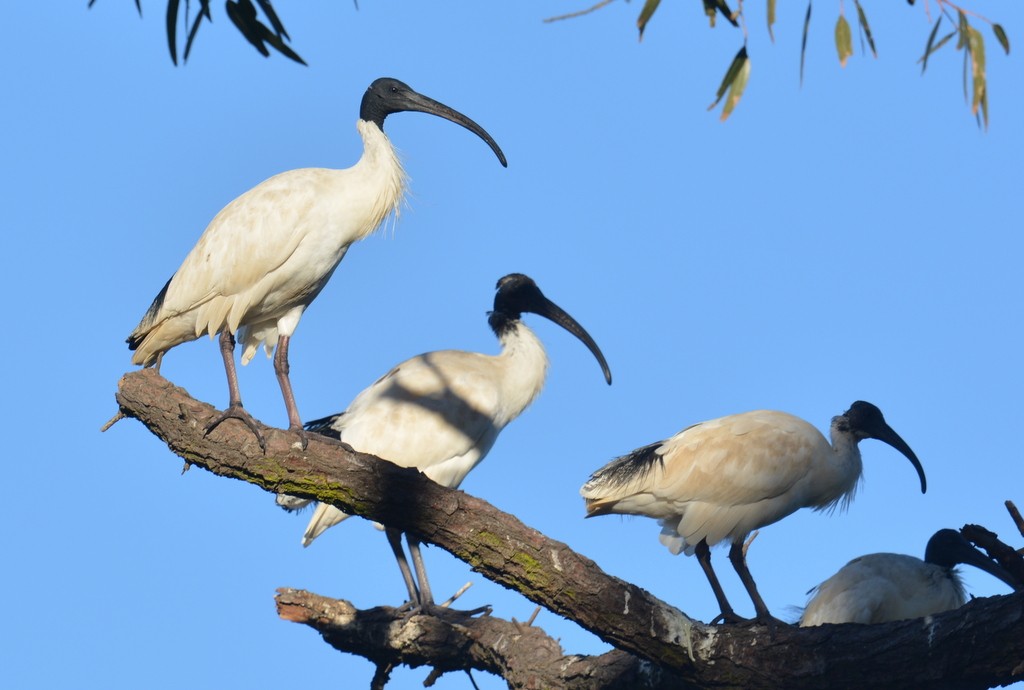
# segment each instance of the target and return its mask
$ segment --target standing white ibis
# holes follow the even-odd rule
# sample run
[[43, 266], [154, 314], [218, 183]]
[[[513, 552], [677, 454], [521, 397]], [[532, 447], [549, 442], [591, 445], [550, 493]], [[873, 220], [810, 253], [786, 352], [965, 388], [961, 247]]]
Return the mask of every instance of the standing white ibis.
[[966, 600], [963, 582], [955, 566], [959, 564], [972, 565], [1000, 579], [1015, 590], [1022, 586], [1004, 569], [973, 546], [957, 530], [943, 529], [935, 533], [928, 542], [924, 560], [907, 555], [890, 553], [874, 553], [856, 558], [812, 590], [813, 594], [800, 620], [800, 626], [807, 627], [830, 623], [879, 623], [927, 616], [960, 607]]
[[769, 525], [804, 507], [820, 510], [846, 505], [852, 498], [863, 471], [858, 442], [868, 437], [884, 441], [907, 456], [919, 474], [922, 493], [927, 489], [924, 471], [912, 450], [886, 422], [877, 406], [858, 400], [843, 414], [831, 419], [831, 445], [813, 425], [792, 415], [777, 411], [761, 410], [727, 416], [693, 425], [666, 440], [646, 446], [614, 460], [593, 474], [580, 491], [586, 502], [587, 517], [616, 513], [651, 516], [662, 526], [660, 541], [674, 554], [696, 555], [712, 587], [721, 610], [720, 618], [727, 622], [741, 621], [729, 604], [711, 565], [710, 547], [727, 539], [731, 544], [729, 558], [754, 603], [758, 619], [771, 625], [773, 621], [746, 566], [744, 543], [751, 531]]
[[317, 168], [295, 169], [272, 177], [236, 198], [215, 216], [185, 260], [157, 296], [127, 341], [135, 364], [158, 367], [165, 351], [205, 334], [218, 335], [229, 388], [229, 407], [206, 428], [207, 433], [227, 418], [241, 419], [265, 445], [252, 417], [242, 406], [233, 356], [236, 336], [243, 346], [242, 363], [247, 364], [263, 343], [269, 358], [276, 348], [274, 366], [287, 410], [290, 427], [305, 437], [289, 379], [288, 344], [306, 307], [319, 295], [351, 244], [373, 233], [391, 213], [397, 215], [405, 191], [406, 177], [393, 146], [383, 131], [385, 117], [396, 112], [415, 111], [437, 115], [463, 126], [479, 136], [490, 146], [503, 166], [507, 166], [505, 156], [491, 136], [473, 120], [389, 77], [374, 80], [363, 96], [357, 125], [365, 150], [356, 165], [342, 170]]
[[[597, 359], [609, 385], [612, 377], [604, 355], [587, 331], [573, 318], [545, 296], [529, 276], [512, 273], [499, 280], [489, 323], [502, 347], [498, 355], [452, 350], [425, 353], [402, 362], [358, 395], [345, 412], [308, 423], [306, 429], [337, 438], [358, 451], [372, 454], [402, 466], [417, 468], [437, 483], [456, 489], [468, 473], [487, 455], [501, 430], [524, 411], [542, 390], [549, 361], [539, 338], [521, 320], [522, 313], [533, 313], [551, 320], [580, 339]], [[426, 607], [434, 604], [416, 538], [406, 535], [420, 587], [414, 583], [401, 546], [399, 531], [385, 530], [407, 585], [411, 602]], [[301, 542], [306, 547], [325, 530], [350, 516], [330, 505], [318, 504]], [[303, 507], [311, 501], [281, 495], [276, 502], [290, 511]]]

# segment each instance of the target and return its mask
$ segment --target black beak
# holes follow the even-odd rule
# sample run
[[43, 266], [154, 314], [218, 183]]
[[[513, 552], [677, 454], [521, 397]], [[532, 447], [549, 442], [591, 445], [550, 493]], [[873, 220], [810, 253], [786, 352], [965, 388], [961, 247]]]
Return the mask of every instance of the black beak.
[[897, 450], [910, 460], [919, 475], [922, 493], [926, 493], [926, 477], [922, 466], [916, 455], [906, 442], [890, 427], [883, 422], [879, 428], [868, 434], [868, 436], [884, 442]]
[[602, 352], [594, 340], [582, 326], [566, 312], [553, 302], [541, 294], [538, 290], [534, 300], [522, 310], [531, 312], [546, 318], [559, 325], [582, 341], [595, 357], [602, 369], [606, 382], [610, 385], [612, 381], [610, 369]]
[[976, 548], [956, 530], [944, 529], [938, 532], [929, 540], [926, 550], [925, 560], [930, 563], [950, 568], [959, 563], [970, 565], [980, 569], [999, 579], [1016, 591], [1021, 590], [1024, 585], [1015, 578], [1007, 571]]
[[502, 151], [495, 141], [480, 125], [461, 113], [441, 103], [410, 89], [403, 97], [399, 104], [401, 110], [422, 112], [438, 116], [460, 125], [477, 135], [488, 144], [503, 166], [507, 168], [507, 161]]

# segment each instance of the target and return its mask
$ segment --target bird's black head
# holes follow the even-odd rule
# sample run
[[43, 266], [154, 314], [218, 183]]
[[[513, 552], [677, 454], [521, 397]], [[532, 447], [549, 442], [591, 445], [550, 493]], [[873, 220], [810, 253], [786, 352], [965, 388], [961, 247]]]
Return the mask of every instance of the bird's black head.
[[960, 532], [952, 529], [941, 529], [933, 535], [926, 546], [925, 561], [946, 569], [951, 569], [961, 563], [971, 565], [991, 574], [1004, 582], [1014, 589], [1019, 590], [1024, 584], [1018, 581], [1007, 571], [972, 545]]
[[873, 404], [863, 401], [855, 401], [844, 414], [836, 419], [836, 423], [839, 430], [851, 433], [857, 441], [867, 438], [872, 438], [883, 441], [897, 450], [907, 457], [915, 467], [920, 479], [922, 493], [926, 493], [926, 480], [923, 468], [916, 455], [909, 446], [886, 422], [879, 408]]
[[607, 382], [611, 384], [611, 372], [603, 355], [596, 343], [585, 329], [568, 314], [545, 296], [533, 280], [524, 274], [512, 273], [501, 278], [497, 283], [493, 310], [489, 315], [489, 323], [496, 334], [500, 337], [516, 326], [524, 312], [534, 313], [544, 317], [559, 325], [574, 335], [584, 343], [599, 362]]
[[503, 166], [507, 167], [507, 162], [503, 153], [494, 140], [483, 128], [466, 116], [443, 104], [417, 92], [406, 84], [396, 79], [384, 77], [375, 80], [364, 93], [360, 108], [360, 118], [365, 121], [374, 123], [382, 129], [386, 117], [391, 114], [406, 111], [417, 111], [436, 115], [460, 125], [475, 133], [489, 145]]

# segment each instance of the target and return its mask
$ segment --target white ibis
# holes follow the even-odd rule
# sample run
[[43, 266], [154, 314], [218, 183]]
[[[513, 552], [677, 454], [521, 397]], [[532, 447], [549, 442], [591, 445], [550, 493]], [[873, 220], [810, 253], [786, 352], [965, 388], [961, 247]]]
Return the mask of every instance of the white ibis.
[[365, 150], [356, 165], [342, 170], [316, 168], [296, 169], [271, 177], [232, 201], [215, 216], [185, 260], [157, 296], [127, 341], [135, 364], [158, 367], [165, 351], [205, 334], [218, 335], [229, 387], [229, 406], [206, 428], [207, 433], [227, 418], [241, 419], [265, 445], [252, 417], [242, 406], [233, 356], [236, 336], [243, 346], [242, 363], [247, 364], [263, 343], [269, 358], [276, 348], [274, 366], [287, 410], [290, 427], [305, 437], [289, 379], [288, 346], [303, 313], [324, 287], [351, 244], [373, 233], [391, 213], [397, 215], [407, 180], [394, 148], [383, 131], [384, 119], [393, 112], [416, 111], [437, 115], [471, 130], [490, 146], [503, 166], [507, 166], [505, 156], [491, 136], [473, 120], [389, 77], [374, 80], [363, 96], [357, 125]]
[[912, 450], [886, 423], [877, 406], [858, 400], [843, 414], [831, 420], [831, 443], [810, 423], [784, 412], [762, 410], [732, 415], [692, 425], [670, 438], [638, 449], [613, 461], [593, 474], [580, 491], [586, 502], [587, 517], [616, 513], [649, 516], [659, 520], [662, 530], [659, 540], [673, 553], [696, 554], [721, 608], [720, 618], [728, 623], [743, 620], [734, 613], [711, 566], [710, 547], [727, 539], [731, 544], [729, 558], [752, 599], [758, 619], [771, 625], [773, 621], [745, 564], [744, 541], [753, 530], [769, 525], [804, 507], [820, 510], [846, 505], [851, 500], [863, 470], [857, 442], [869, 437], [881, 440], [903, 453], [919, 473], [922, 493], [927, 489], [924, 471]]
[[[402, 362], [358, 395], [345, 412], [308, 423], [305, 428], [339, 439], [358, 451], [369, 453], [406, 467], [415, 467], [437, 483], [456, 489], [470, 471], [487, 455], [501, 430], [524, 411], [542, 390], [549, 361], [538, 337], [520, 320], [523, 313], [534, 313], [553, 321], [581, 340], [597, 359], [609, 385], [612, 376], [601, 350], [583, 327], [544, 295], [530, 277], [512, 273], [499, 280], [489, 323], [502, 346], [498, 355], [452, 350], [426, 353]], [[388, 537], [406, 583], [411, 601], [429, 607], [433, 602], [416, 538], [406, 535], [419, 584], [417, 589], [404, 556], [398, 531], [387, 529]], [[350, 516], [330, 505], [318, 504], [301, 542], [306, 547], [325, 530]], [[288, 496], [278, 496], [278, 504], [291, 511], [311, 502]]]
[[874, 553], [856, 558], [812, 590], [813, 594], [800, 620], [800, 626], [807, 627], [830, 623], [880, 623], [926, 616], [957, 608], [966, 601], [963, 582], [955, 566], [962, 563], [974, 566], [1000, 579], [1014, 589], [1022, 587], [1007, 571], [970, 544], [957, 530], [944, 529], [935, 533], [928, 542], [924, 560], [907, 555], [890, 553]]

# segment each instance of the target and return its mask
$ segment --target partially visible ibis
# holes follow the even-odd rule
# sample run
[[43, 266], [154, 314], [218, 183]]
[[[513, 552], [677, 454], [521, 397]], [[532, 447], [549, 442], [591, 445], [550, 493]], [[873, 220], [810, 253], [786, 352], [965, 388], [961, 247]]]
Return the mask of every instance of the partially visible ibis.
[[290, 428], [305, 436], [289, 378], [288, 345], [304, 311], [324, 287], [351, 244], [373, 233], [391, 213], [397, 215], [407, 181], [395, 150], [382, 128], [387, 115], [408, 110], [433, 114], [461, 125], [485, 140], [504, 167], [506, 159], [493, 138], [473, 120], [389, 77], [374, 80], [363, 96], [356, 128], [363, 140], [364, 152], [355, 166], [341, 170], [318, 168], [296, 169], [273, 176], [238, 197], [216, 215], [189, 254], [157, 296], [127, 341], [136, 365], [159, 367], [164, 352], [204, 334], [218, 335], [229, 388], [229, 407], [207, 427], [207, 433], [227, 418], [241, 419], [265, 445], [252, 416], [243, 409], [234, 361], [235, 338], [243, 345], [242, 363], [247, 365], [262, 343], [269, 357], [274, 353], [274, 366], [287, 410]]
[[875, 553], [856, 558], [812, 590], [813, 594], [800, 619], [800, 625], [806, 627], [832, 623], [878, 623], [922, 617], [957, 608], [964, 604], [966, 599], [963, 581], [955, 566], [962, 564], [972, 565], [998, 578], [1015, 590], [1023, 587], [1008, 572], [974, 546], [956, 530], [944, 529], [935, 533], [927, 544], [924, 560], [908, 555], [889, 553]]
[[[358, 451], [372, 454], [402, 466], [417, 468], [437, 483], [456, 489], [467, 475], [488, 453], [503, 428], [522, 413], [543, 389], [549, 360], [538, 336], [520, 320], [525, 312], [548, 318], [581, 340], [597, 359], [607, 383], [611, 383], [611, 371], [598, 345], [579, 323], [542, 293], [534, 281], [524, 274], [509, 274], [498, 280], [493, 310], [487, 319], [502, 348], [497, 356], [451, 349], [426, 353], [402, 362], [356, 396], [345, 412], [307, 423], [306, 429], [339, 439]], [[387, 528], [387, 535], [405, 580], [411, 602], [426, 607], [434, 604], [417, 538], [406, 535], [418, 582], [414, 582], [402, 549], [399, 531]], [[306, 547], [328, 528], [350, 516], [330, 505], [318, 503], [301, 542]], [[276, 502], [290, 511], [303, 507], [310, 502], [281, 494]]]
[[710, 547], [727, 540], [731, 545], [728, 556], [753, 602], [758, 619], [771, 625], [773, 621], [746, 565], [744, 543], [751, 531], [771, 524], [804, 507], [822, 510], [846, 506], [853, 496], [863, 468], [857, 442], [870, 437], [893, 446], [910, 460], [919, 475], [922, 494], [927, 489], [924, 471], [914, 452], [886, 422], [877, 406], [858, 400], [844, 413], [831, 419], [831, 444], [812, 424], [784, 412], [763, 410], [741, 413], [695, 424], [668, 439], [641, 448], [616, 459], [594, 473], [581, 489], [588, 517], [616, 513], [648, 516], [657, 519], [662, 527], [660, 541], [674, 554], [696, 555], [710, 583], [722, 612], [718, 618], [728, 622], [740, 621], [728, 601], [711, 564]]

